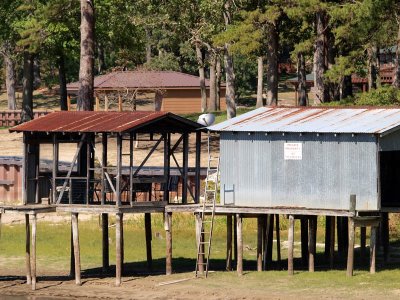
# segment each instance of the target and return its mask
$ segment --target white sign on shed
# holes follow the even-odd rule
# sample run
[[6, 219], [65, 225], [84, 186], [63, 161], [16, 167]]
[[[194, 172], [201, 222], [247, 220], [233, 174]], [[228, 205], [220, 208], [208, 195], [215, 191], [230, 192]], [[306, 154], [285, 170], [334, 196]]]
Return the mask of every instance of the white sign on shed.
[[302, 160], [302, 143], [284, 143], [284, 160]]

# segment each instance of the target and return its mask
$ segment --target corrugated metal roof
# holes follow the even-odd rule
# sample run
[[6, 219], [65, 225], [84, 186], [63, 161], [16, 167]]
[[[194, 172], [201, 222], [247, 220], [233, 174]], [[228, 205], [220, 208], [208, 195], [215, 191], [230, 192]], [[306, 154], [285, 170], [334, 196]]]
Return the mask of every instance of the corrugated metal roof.
[[143, 111], [133, 112], [106, 112], [84, 111], [61, 111], [52, 113], [47, 115], [19, 125], [10, 129], [11, 132], [31, 131], [34, 132], [108, 132], [119, 133], [132, 130], [164, 119], [168, 119], [177, 122], [182, 125], [187, 126], [189, 131], [194, 130], [201, 127], [201, 125], [192, 121], [173, 114], [168, 112], [147, 112]]
[[263, 107], [207, 128], [212, 131], [255, 132], [296, 132], [300, 133], [304, 132], [327, 133], [374, 133], [379, 134], [392, 130], [400, 125], [400, 108], [331, 108], [327, 107], [321, 108], [295, 108], [273, 107]]
[[[108, 74], [96, 76], [94, 80], [94, 85], [95, 89], [121, 89], [132, 88], [149, 89], [162, 88], [166, 89], [171, 88], [200, 88], [200, 77], [173, 71], [117, 71]], [[68, 91], [77, 90], [79, 87], [79, 82], [74, 82], [67, 85]], [[209, 86], [209, 80], [205, 79], [206, 86]]]

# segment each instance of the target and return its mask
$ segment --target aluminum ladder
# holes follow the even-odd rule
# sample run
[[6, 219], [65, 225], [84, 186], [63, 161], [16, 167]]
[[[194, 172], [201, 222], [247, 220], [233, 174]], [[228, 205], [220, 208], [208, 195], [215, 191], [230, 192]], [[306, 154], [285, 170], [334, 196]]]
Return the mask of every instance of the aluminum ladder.
[[[199, 235], [197, 239], [198, 244], [195, 274], [196, 279], [202, 275], [205, 279], [208, 275], [209, 261], [211, 250], [212, 239], [214, 223], [216, 199], [217, 198], [219, 179], [219, 168], [220, 160], [219, 156], [212, 156], [210, 148], [210, 141], [211, 137], [209, 132], [208, 134], [208, 154], [207, 175], [205, 181], [204, 197], [202, 200], [202, 206], [200, 214], [200, 222]], [[204, 273], [200, 272], [199, 267], [203, 266]], [[202, 262], [200, 259], [204, 254], [204, 259]], [[211, 208], [211, 214], [209, 211]]]

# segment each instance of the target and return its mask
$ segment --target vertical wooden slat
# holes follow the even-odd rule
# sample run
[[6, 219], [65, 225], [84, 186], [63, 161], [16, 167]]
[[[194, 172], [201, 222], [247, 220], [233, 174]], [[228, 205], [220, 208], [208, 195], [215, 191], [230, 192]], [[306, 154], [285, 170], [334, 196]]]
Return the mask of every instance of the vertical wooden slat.
[[104, 111], [108, 111], [109, 103], [109, 101], [107, 95], [105, 95], [105, 98]]
[[121, 285], [122, 267], [122, 250], [123, 246], [122, 245], [122, 234], [123, 218], [123, 214], [117, 212], [116, 217], [116, 286], [120, 286]]
[[37, 221], [36, 214], [32, 214], [32, 239], [31, 244], [32, 242], [31, 255], [31, 274], [32, 290], [36, 290], [36, 237]]
[[163, 134], [164, 144], [164, 174], [165, 180], [163, 194], [163, 201], [169, 202], [169, 189], [170, 169], [170, 146], [171, 134], [169, 133], [165, 133]]
[[348, 219], [349, 224], [348, 225], [348, 247], [347, 266], [347, 276], [353, 276], [354, 260], [354, 256], [355, 232], [354, 219], [350, 217]]
[[235, 266], [237, 266], [238, 254], [238, 249], [237, 244], [238, 246], [237, 237], [237, 214], [233, 214], [233, 248], [234, 262]]
[[335, 227], [336, 229], [335, 222], [335, 217], [332, 217], [331, 221], [330, 240], [330, 253], [329, 257], [330, 263], [330, 268], [333, 269], [334, 265], [335, 246]]
[[92, 137], [87, 136], [86, 151], [86, 204], [89, 205], [90, 195], [90, 188], [91, 170], [90, 171], [91, 164], [91, 147], [89, 142], [91, 138]]
[[129, 137], [129, 201], [131, 206], [133, 206], [133, 164], [133, 158], [134, 160], [133, 153], [134, 150], [133, 145], [133, 132], [130, 132]]
[[172, 213], [167, 213], [167, 211], [164, 215], [164, 228], [166, 232], [166, 275], [171, 275], [172, 273]]
[[280, 227], [279, 216], [277, 213], [276, 218], [276, 229], [277, 251], [277, 256], [278, 268], [280, 271], [281, 267], [281, 253], [280, 236]]
[[98, 96], [96, 94], [95, 101], [95, 111], [99, 111], [100, 105], [100, 101]]
[[237, 237], [237, 247], [238, 251], [237, 262], [237, 271], [238, 275], [243, 275], [243, 245], [242, 226], [242, 216], [239, 214], [237, 214], [236, 217]]
[[123, 110], [122, 102], [122, 98], [120, 94], [118, 97], [118, 108], [119, 112], [122, 112]]
[[293, 275], [294, 273], [294, 268], [293, 264], [294, 260], [293, 254], [294, 256], [294, 217], [293, 215], [289, 215], [289, 219], [288, 238], [288, 273], [289, 275]]
[[27, 214], [25, 214], [25, 221], [26, 239], [25, 258], [26, 270], [27, 284], [31, 284], [32, 282], [30, 258], [31, 250], [30, 252], [31, 247], [29, 246], [31, 245], [30, 238], [31, 240], [30, 231], [29, 215]]
[[195, 203], [199, 203], [200, 197], [200, 181], [201, 161], [201, 131], [196, 131], [196, 135], [195, 160]]
[[312, 215], [309, 219], [309, 234], [308, 232], [309, 238], [309, 272], [314, 272], [315, 268], [314, 264], [315, 264], [316, 244], [317, 221], [317, 217]]
[[67, 110], [70, 111], [71, 111], [71, 97], [69, 94], [67, 97]]
[[183, 171], [182, 190], [182, 203], [187, 203], [187, 199], [188, 191], [187, 187], [188, 183], [188, 161], [189, 141], [189, 134], [184, 132], [183, 137]]
[[[57, 185], [56, 178], [58, 174], [58, 170], [59, 152], [59, 145], [57, 139], [57, 135], [55, 134], [53, 134], [53, 157], [52, 176], [52, 202], [55, 203], [57, 198], [57, 194], [56, 187]], [[71, 190], [71, 185], [70, 188]]]
[[227, 225], [226, 248], [226, 270], [231, 272], [232, 268], [232, 224], [232, 215], [230, 214], [228, 214], [226, 218]]
[[80, 252], [79, 238], [78, 219], [78, 213], [72, 213], [71, 216], [72, 229], [73, 243], [74, 252], [75, 264], [75, 279], [76, 285], [81, 285], [81, 273]]
[[117, 165], [116, 184], [116, 188], [115, 186], [116, 192], [116, 204], [117, 206], [121, 206], [121, 189], [122, 161], [122, 138], [121, 134], [118, 134], [117, 137]]
[[263, 226], [262, 222], [263, 220], [261, 216], [258, 216], [257, 219], [257, 271], [262, 271], [263, 253], [262, 248], [263, 248], [262, 244], [263, 240]]
[[107, 167], [108, 146], [108, 138], [107, 133], [103, 133], [102, 136], [102, 160], [101, 179], [101, 204], [104, 205], [106, 201], [106, 193], [105, 186], [107, 183], [106, 184], [105, 171], [107, 170], [103, 169]]

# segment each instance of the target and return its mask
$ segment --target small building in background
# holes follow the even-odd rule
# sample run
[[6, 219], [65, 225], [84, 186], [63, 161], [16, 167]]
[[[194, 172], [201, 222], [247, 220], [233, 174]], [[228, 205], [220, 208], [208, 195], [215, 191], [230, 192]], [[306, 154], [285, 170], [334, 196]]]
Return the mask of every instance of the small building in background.
[[[97, 110], [115, 110], [118, 106], [119, 102], [123, 102], [124, 107], [130, 107], [126, 110], [158, 110], [182, 114], [201, 112], [201, 102], [200, 81], [200, 77], [173, 71], [117, 71], [95, 77], [94, 82], [95, 95], [97, 99]], [[225, 97], [225, 85], [221, 84], [219, 93], [220, 95], [220, 110], [226, 110]], [[79, 82], [75, 82], [67, 85], [67, 90], [70, 97], [77, 94], [79, 87]], [[210, 96], [209, 80], [206, 80], [207, 96], [209, 102]]]
[[304, 209], [316, 209], [336, 211], [349, 210], [349, 198], [352, 193], [357, 198], [356, 211], [382, 211], [391, 212], [398, 211], [400, 207], [400, 196], [397, 189], [400, 183], [400, 108], [294, 108], [270, 107], [258, 109], [210, 127], [209, 131], [220, 132], [221, 204], [248, 207], [274, 207]]

